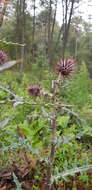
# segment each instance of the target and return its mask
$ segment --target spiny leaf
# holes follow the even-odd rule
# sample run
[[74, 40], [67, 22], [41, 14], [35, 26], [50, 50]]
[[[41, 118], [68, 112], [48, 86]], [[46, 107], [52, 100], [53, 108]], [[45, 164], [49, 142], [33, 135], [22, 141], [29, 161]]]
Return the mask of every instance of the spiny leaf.
[[21, 184], [18, 179], [16, 175], [13, 173], [13, 178], [16, 185], [16, 190], [22, 190]]
[[78, 167], [68, 170], [67, 170], [64, 172], [57, 174], [57, 176], [55, 176], [51, 177], [55, 180], [62, 178], [64, 178], [70, 175], [74, 175], [76, 173], [86, 171], [91, 168], [92, 168], [92, 165], [88, 165], [86, 166]]
[[1, 129], [6, 126], [11, 119], [12, 118], [6, 118], [6, 119], [0, 122], [0, 129]]

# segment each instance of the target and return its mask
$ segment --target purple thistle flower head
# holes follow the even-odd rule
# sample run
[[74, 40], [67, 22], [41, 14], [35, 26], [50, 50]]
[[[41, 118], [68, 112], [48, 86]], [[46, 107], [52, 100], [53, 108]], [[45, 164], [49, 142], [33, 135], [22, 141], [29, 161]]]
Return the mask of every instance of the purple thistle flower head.
[[4, 51], [0, 50], [0, 65], [2, 65], [8, 60], [8, 56], [7, 55]]
[[57, 65], [57, 70], [58, 74], [60, 74], [64, 77], [68, 77], [69, 76], [74, 72], [75, 68], [75, 60], [74, 59], [64, 58], [66, 59], [61, 59]]
[[28, 87], [27, 90], [33, 97], [36, 97], [40, 95], [41, 89], [38, 85], [32, 85]]

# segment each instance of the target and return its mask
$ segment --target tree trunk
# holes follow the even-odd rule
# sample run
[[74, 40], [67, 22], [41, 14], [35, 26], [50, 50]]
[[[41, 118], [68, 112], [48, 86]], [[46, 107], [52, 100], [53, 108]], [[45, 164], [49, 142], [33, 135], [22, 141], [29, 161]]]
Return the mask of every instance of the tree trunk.
[[[70, 0], [68, 3], [68, 0], [66, 0], [65, 4], [64, 5], [64, 0], [62, 0], [62, 4], [63, 14], [63, 24], [61, 26], [58, 36], [54, 51], [55, 51], [60, 40], [61, 34], [64, 36], [62, 36], [63, 42], [62, 55], [63, 59], [64, 59], [66, 47], [67, 45], [68, 38], [70, 25], [73, 12], [75, 0], [70, 1], [72, 0]], [[68, 13], [68, 11], [68, 9], [71, 2], [70, 12], [71, 13]], [[69, 18], [70, 19], [66, 19], [68, 18], [68, 15], [69, 14]], [[63, 29], [63, 34], [62, 32]]]
[[48, 14], [48, 57], [50, 61], [51, 51], [51, 21], [52, 7], [52, 2], [53, 1], [49, 0]]
[[25, 41], [25, 23], [26, 25], [25, 16], [25, 9], [26, 1], [24, 0], [17, 0], [16, 11], [17, 12], [16, 19], [16, 37], [17, 43], [23, 44], [21, 46], [17, 46], [17, 53], [16, 57], [19, 58], [21, 57], [22, 61], [20, 67], [18, 67], [18, 69], [21, 73], [23, 70], [24, 64], [22, 63], [24, 63], [23, 59], [24, 61], [25, 47], [24, 45]]
[[[71, 20], [73, 12], [73, 11], [75, 0], [72, 0], [71, 5], [69, 17], [68, 24], [67, 21], [68, 7], [68, 5], [66, 5], [66, 10], [67, 8], [65, 18], [65, 30], [63, 36], [63, 51], [62, 54], [64, 59], [65, 53], [65, 52], [67, 44], [69, 31]], [[67, 3], [67, 0], [66, 1]]]
[[22, 72], [23, 71], [24, 63], [24, 59], [25, 55], [24, 57], [25, 51], [25, 45], [24, 47], [25, 39], [25, 0], [22, 0], [22, 28], [21, 35], [22, 33], [21, 38], [21, 45], [22, 43], [21, 52], [21, 59], [22, 59], [20, 71]]
[[33, 38], [33, 43], [34, 45], [35, 35], [35, 18], [36, 20], [35, 16], [36, 4], [36, 0], [34, 0], [33, 11], [34, 12], [33, 15], [33, 33], [32, 40]]
[[50, 39], [49, 44], [50, 42], [49, 49], [49, 64], [52, 65], [53, 61], [53, 53], [54, 53], [52, 49], [53, 45], [53, 41], [54, 29], [56, 20], [57, 6], [58, 0], [56, 0], [55, 4], [55, 8], [53, 21], [52, 26]]
[[56, 19], [57, 7], [58, 0], [56, 0], [55, 5], [55, 9], [53, 22], [52, 26], [51, 37], [51, 41], [53, 41], [54, 28], [55, 26]]

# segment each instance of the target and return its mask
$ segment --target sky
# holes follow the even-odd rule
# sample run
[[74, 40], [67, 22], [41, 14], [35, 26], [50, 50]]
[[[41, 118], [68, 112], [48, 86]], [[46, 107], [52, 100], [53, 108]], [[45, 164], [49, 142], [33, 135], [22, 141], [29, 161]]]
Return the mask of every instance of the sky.
[[[76, 12], [75, 16], [78, 15], [82, 16], [82, 17], [84, 20], [92, 23], [92, 15], [91, 17], [92, 13], [92, 0], [91, 1], [91, 2], [88, 0], [82, 0], [80, 4], [79, 5], [78, 9], [77, 10], [77, 14]], [[60, 25], [62, 24], [61, 16], [62, 18], [61, 14], [63, 14], [61, 12], [62, 8], [60, 7], [62, 7], [60, 3], [58, 4], [57, 15], [57, 19]]]
[[[75, 16], [82, 16], [82, 17], [84, 20], [89, 22], [92, 23], [92, 0], [80, 0], [81, 2], [79, 3], [79, 7], [77, 9]], [[58, 0], [57, 14], [56, 18], [60, 26], [61, 26], [62, 22], [62, 0]], [[39, 5], [39, 0], [36, 0], [37, 4], [36, 5], [37, 9], [36, 10], [36, 14], [38, 14], [41, 10], [41, 9]], [[27, 9], [31, 12], [32, 15], [32, 8], [31, 11], [30, 11], [30, 7], [32, 6], [31, 2], [32, 2], [31, 0], [27, 0], [28, 4], [27, 2], [27, 6], [28, 8]]]
[[[89, 19], [90, 14], [91, 16], [92, 14], [92, 0], [81, 0], [81, 2], [79, 4], [79, 8], [78, 8], [76, 13], [75, 16], [79, 15], [82, 16], [82, 17], [84, 20], [92, 23], [92, 16], [91, 17], [91, 19]], [[57, 13], [57, 17], [56, 18], [59, 23], [60, 26], [62, 23], [62, 0], [58, 0], [59, 4], [58, 2]], [[36, 0], [37, 4], [36, 3], [37, 9], [36, 8], [37, 12], [38, 14], [41, 10], [41, 9], [39, 5], [39, 0]], [[31, 0], [27, 0], [28, 2], [28, 9], [30, 9], [30, 6]]]

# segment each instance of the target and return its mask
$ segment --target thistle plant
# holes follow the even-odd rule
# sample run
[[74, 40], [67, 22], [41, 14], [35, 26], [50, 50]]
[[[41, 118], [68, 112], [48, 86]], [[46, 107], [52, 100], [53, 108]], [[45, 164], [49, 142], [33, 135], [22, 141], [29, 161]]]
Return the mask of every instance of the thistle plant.
[[[52, 89], [53, 91], [52, 96], [51, 93], [47, 93], [50, 94], [50, 96], [52, 103], [53, 107], [52, 109], [52, 113], [49, 114], [53, 117], [51, 117], [51, 124], [50, 129], [51, 127], [51, 132], [50, 149], [50, 154], [48, 158], [47, 176], [47, 183], [46, 190], [50, 190], [51, 182], [52, 172], [55, 155], [56, 145], [56, 138], [57, 134], [56, 136], [57, 126], [57, 118], [60, 106], [60, 103], [58, 99], [60, 84], [61, 86], [62, 79], [66, 79], [64, 78], [71, 76], [72, 72], [73, 73], [75, 69], [75, 60], [73, 59], [61, 59], [58, 63], [56, 67], [57, 77], [57, 79], [56, 80], [52, 80]], [[43, 90], [37, 85], [30, 85], [32, 86], [28, 87], [27, 91], [34, 97], [40, 96], [42, 94]], [[44, 92], [43, 95], [45, 94]]]
[[5, 52], [1, 50], [0, 53], [0, 65], [3, 65], [7, 60], [8, 62], [8, 57], [6, 53]]
[[[56, 157], [55, 153], [56, 153], [58, 147], [61, 145], [62, 141], [59, 141], [58, 137], [60, 137], [57, 133], [57, 126], [58, 116], [60, 116], [60, 113], [62, 109], [62, 107], [67, 108], [65, 109], [72, 112], [69, 112], [73, 114], [73, 111], [70, 110], [66, 107], [71, 105], [67, 105], [61, 102], [59, 98], [60, 89], [62, 88], [62, 83], [66, 78], [70, 78], [73, 73], [74, 73], [76, 64], [75, 65], [75, 60], [71, 59], [62, 59], [57, 63], [56, 70], [56, 74], [57, 72], [56, 79], [52, 81], [52, 89], [50, 93], [46, 91], [38, 85], [32, 85], [27, 88], [27, 92], [34, 98], [35, 102], [26, 102], [24, 101], [26, 100], [21, 97], [19, 97], [13, 93], [8, 89], [3, 87], [0, 84], [0, 88], [2, 89], [9, 94], [13, 96], [14, 100], [13, 98], [12, 100], [8, 99], [7, 102], [15, 103], [12, 105], [15, 107], [19, 105], [23, 105], [27, 104], [27, 105], [32, 107], [33, 106], [37, 107], [41, 111], [39, 112], [44, 111], [44, 107], [48, 111], [44, 113], [44, 117], [46, 118], [46, 122], [45, 129], [46, 127], [45, 133], [47, 129], [47, 132], [48, 130], [50, 134], [49, 136], [50, 138], [47, 137], [48, 133], [43, 134], [41, 133], [39, 134], [45, 136], [46, 141], [47, 140], [49, 152], [48, 150], [48, 160], [46, 159], [45, 165], [47, 163], [44, 168], [46, 173], [48, 174], [44, 176], [45, 181], [44, 179], [43, 185], [46, 185], [42, 189], [46, 190], [57, 189], [56, 187], [51, 187], [56, 183], [52, 183], [55, 182], [59, 179], [64, 178], [67, 176], [72, 175], [78, 172], [85, 171], [92, 167], [92, 165], [80, 167], [76, 167], [72, 169], [69, 169], [65, 168], [65, 171], [61, 173], [62, 172], [56, 171], [54, 170], [54, 166]], [[25, 134], [24, 131], [21, 130], [21, 126], [17, 126], [17, 132], [19, 137], [19, 142], [17, 143], [11, 143], [11, 149], [17, 147], [21, 145], [22, 149], [22, 152], [24, 152], [25, 161], [26, 161], [29, 167], [30, 167], [30, 161], [26, 154], [25, 150], [29, 149], [27, 150], [31, 151], [34, 155], [34, 150], [31, 150], [35, 147], [30, 146], [30, 144], [29, 140]], [[35, 115], [31, 114], [31, 119], [36, 120], [33, 118], [37, 118], [37, 123], [35, 123], [36, 127], [39, 128], [39, 124], [41, 122], [41, 118], [43, 121], [42, 115], [36, 114], [38, 115]], [[10, 118], [9, 118], [4, 120], [4, 121], [0, 123], [1, 128], [2, 128], [7, 125], [8, 121], [9, 123]], [[47, 118], [49, 121], [49, 131], [48, 129], [46, 125], [47, 125]], [[74, 116], [79, 120], [78, 116], [74, 112]], [[31, 134], [30, 129], [29, 131], [29, 136], [32, 136], [34, 133]], [[45, 124], [42, 121], [41, 127]], [[16, 186], [18, 185], [16, 179], [15, 180]], [[48, 102], [47, 97], [50, 101], [50, 103], [46, 103]], [[8, 146], [8, 150], [10, 150], [10, 146]], [[43, 128], [40, 128], [42, 130], [40, 130], [42, 133]], [[77, 137], [80, 137], [80, 134], [78, 134]], [[37, 130], [35, 134], [39, 133]], [[34, 138], [36, 138], [36, 135], [34, 135]], [[57, 175], [55, 175], [54, 171], [55, 171]], [[12, 177], [16, 178], [16, 175]], [[38, 118], [39, 120], [40, 118], [39, 122], [38, 124]], [[36, 154], [40, 153], [38, 152], [38, 150]], [[41, 135], [41, 139], [42, 141], [42, 137]], [[31, 141], [31, 143], [35, 143], [33, 142]], [[27, 127], [27, 125], [24, 126]], [[19, 115], [20, 117], [20, 112]], [[33, 126], [35, 129], [34, 125]], [[62, 153], [61, 156], [62, 158]], [[43, 173], [44, 175], [44, 170]]]
[[41, 92], [41, 88], [37, 85], [32, 85], [28, 87], [27, 90], [33, 97], [35, 97], [39, 96]]
[[67, 59], [60, 59], [59, 63], [57, 65], [57, 72], [63, 76], [65, 78], [70, 76], [74, 73], [75, 69], [75, 60], [73, 59], [69, 59], [65, 58]]

